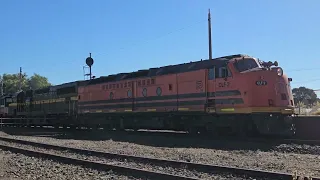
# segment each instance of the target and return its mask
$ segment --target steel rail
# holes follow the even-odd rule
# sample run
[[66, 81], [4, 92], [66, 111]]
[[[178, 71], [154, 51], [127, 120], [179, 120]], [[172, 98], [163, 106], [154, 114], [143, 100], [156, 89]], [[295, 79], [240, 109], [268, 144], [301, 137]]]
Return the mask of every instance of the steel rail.
[[157, 179], [161, 180], [165, 179], [172, 180], [198, 180], [200, 179], [181, 176], [164, 173], [157, 172], [153, 171], [145, 170], [118, 165], [115, 165], [103, 163], [92, 161], [75, 158], [49, 153], [46, 153], [38, 151], [25, 149], [12, 146], [4, 145], [0, 144], [0, 148], [4, 150], [7, 150], [16, 153], [20, 153], [29, 156], [44, 158], [53, 160], [68, 164], [73, 164], [80, 165], [85, 167], [103, 171], [110, 170], [112, 170], [120, 174], [130, 176], [147, 178], [152, 179]]
[[[266, 143], [275, 144], [284, 143], [289, 144], [287, 143], [300, 144], [316, 145], [320, 145], [320, 140], [304, 139], [294, 139], [274, 138], [247, 138], [242, 140], [248, 142]], [[234, 140], [232, 139], [231, 139], [229, 140]], [[236, 138], [235, 140], [237, 140]]]
[[[98, 151], [89, 150], [69, 147], [63, 146], [54, 145], [43, 143], [38, 143], [38, 142], [22, 140], [9, 138], [0, 136], [0, 140], [8, 142], [12, 142], [26, 145], [30, 145], [43, 148], [68, 151], [80, 154], [116, 159], [124, 159], [133, 161], [137, 161], [143, 163], [152, 163], [158, 165], [169, 165], [173, 167], [182, 167], [186, 168], [190, 170], [196, 170], [202, 172], [217, 174], [222, 173], [229, 173], [235, 175], [242, 176], [244, 175], [249, 177], [262, 178], [279, 179], [288, 180], [292, 180], [296, 176], [297, 178], [301, 177], [294, 174], [267, 171], [251, 169], [241, 168], [226, 166], [213, 165], [205, 164], [194, 163], [181, 161], [177, 161], [161, 159], [127, 155]], [[313, 180], [320, 180], [320, 177], [312, 177]]]

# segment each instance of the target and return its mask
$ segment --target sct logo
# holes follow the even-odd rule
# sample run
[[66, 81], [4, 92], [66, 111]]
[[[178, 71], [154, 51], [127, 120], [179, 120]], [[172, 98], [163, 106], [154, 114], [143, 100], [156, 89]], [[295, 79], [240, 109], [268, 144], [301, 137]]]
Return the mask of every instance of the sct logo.
[[258, 80], [260, 81], [256, 81], [256, 85], [259, 86], [263, 86], [267, 85], [267, 81], [266, 81]]

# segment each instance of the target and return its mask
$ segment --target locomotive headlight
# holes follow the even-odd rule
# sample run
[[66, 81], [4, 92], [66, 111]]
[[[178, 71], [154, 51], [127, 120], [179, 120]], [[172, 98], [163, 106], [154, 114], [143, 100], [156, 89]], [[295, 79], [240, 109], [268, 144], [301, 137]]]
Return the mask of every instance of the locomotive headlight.
[[283, 70], [280, 66], [278, 69], [277, 67], [277, 75], [281, 77], [283, 74]]

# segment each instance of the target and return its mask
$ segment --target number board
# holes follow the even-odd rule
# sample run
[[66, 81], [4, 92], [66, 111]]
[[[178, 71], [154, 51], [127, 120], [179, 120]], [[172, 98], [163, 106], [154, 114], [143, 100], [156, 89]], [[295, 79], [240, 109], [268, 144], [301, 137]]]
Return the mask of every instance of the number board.
[[256, 81], [256, 85], [259, 86], [263, 86], [267, 85], [267, 81], [266, 81], [258, 80], [260, 81]]

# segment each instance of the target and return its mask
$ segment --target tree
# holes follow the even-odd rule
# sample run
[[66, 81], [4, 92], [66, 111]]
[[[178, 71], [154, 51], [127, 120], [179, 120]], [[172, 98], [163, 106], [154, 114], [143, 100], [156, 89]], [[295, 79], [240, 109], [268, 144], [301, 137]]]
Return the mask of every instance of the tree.
[[[17, 91], [18, 91], [19, 87], [19, 74], [5, 74], [7, 73], [3, 74], [1, 79], [3, 80], [3, 89], [4, 93], [13, 93]], [[24, 90], [27, 88], [27, 84], [28, 80], [27, 81], [27, 76], [24, 72], [21, 77], [22, 78], [21, 83], [21, 89]]]
[[301, 114], [301, 109], [307, 108], [306, 107], [306, 105], [301, 101], [299, 101], [296, 105], [299, 109], [299, 113], [297, 114]]
[[50, 86], [52, 85], [49, 83], [47, 78], [35, 73], [35, 74], [28, 79], [28, 82], [29, 88], [33, 89], [37, 89]]
[[320, 102], [318, 101], [316, 101], [313, 105], [314, 107], [319, 108], [320, 108]]
[[[35, 74], [29, 78], [28, 78], [26, 73], [23, 73], [21, 79], [21, 89], [25, 91], [25, 90], [32, 89], [36, 89], [48, 86], [52, 85], [49, 83], [47, 78], [42, 76], [38, 74]], [[19, 73], [15, 74], [4, 74], [1, 76], [0, 77], [0, 81], [3, 80], [3, 90], [5, 94], [10, 94], [17, 92], [19, 89]], [[0, 85], [0, 90], [1, 88], [1, 83]]]
[[311, 105], [315, 103], [318, 99], [316, 93], [315, 94], [314, 90], [304, 87], [298, 87], [300, 88], [296, 88], [292, 89], [292, 91], [294, 98], [295, 102], [303, 102], [307, 105]]

